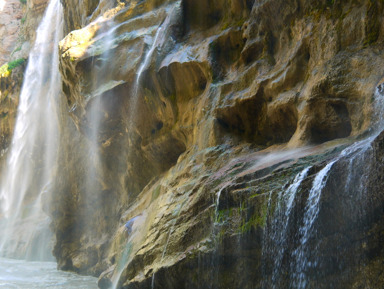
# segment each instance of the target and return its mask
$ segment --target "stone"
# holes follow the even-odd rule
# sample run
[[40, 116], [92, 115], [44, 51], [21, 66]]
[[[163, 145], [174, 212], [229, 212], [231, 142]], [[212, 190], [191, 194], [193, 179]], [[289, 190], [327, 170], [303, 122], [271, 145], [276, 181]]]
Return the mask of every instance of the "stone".
[[21, 24], [21, 19], [23, 15], [22, 3], [17, 0], [12, 0], [8, 1], [4, 1], [4, 4], [0, 10], [0, 31], [2, 32], [0, 35], [0, 66], [8, 62], [10, 56], [12, 52], [16, 47], [18, 37]]
[[[268, 192], [275, 196], [281, 187], [306, 165], [315, 164], [304, 183], [308, 192], [311, 181], [327, 160], [370, 127], [373, 91], [384, 73], [381, 53], [375, 43], [381, 43], [381, 33], [368, 45], [361, 27], [376, 30], [366, 20], [368, 2], [358, 4], [350, 2], [342, 4], [310, 1], [299, 6], [296, 1], [220, 1], [212, 5], [202, 1], [185, 1], [172, 10], [173, 1], [145, 1], [140, 5], [122, 2], [113, 9], [102, 1], [82, 5], [83, 9], [74, 10], [75, 5], [65, 4], [67, 36], [61, 43], [61, 66], [65, 93], [71, 116], [79, 132], [79, 141], [84, 147], [90, 120], [89, 116], [95, 99], [89, 98], [91, 94], [100, 99], [104, 129], [100, 130], [100, 148], [104, 162], [98, 168], [109, 176], [97, 181], [101, 196], [112, 195], [117, 199], [95, 213], [101, 217], [113, 212], [114, 218], [108, 217], [101, 227], [90, 225], [99, 235], [116, 233], [115, 238], [100, 245], [95, 235], [89, 238], [87, 246], [100, 248], [98, 261], [79, 271], [93, 274], [103, 267], [105, 271], [100, 279], [100, 287], [109, 287], [119, 257], [122, 256], [127, 237], [121, 229], [133, 217], [142, 213], [146, 215], [140, 235], [132, 236], [133, 252], [122, 273], [119, 284], [123, 288], [148, 288], [154, 278], [155, 288], [196, 288], [199, 280], [211, 285], [232, 288], [258, 288], [262, 272], [260, 239], [269, 220], [265, 217]], [[149, 50], [160, 23], [168, 23], [167, 34], [162, 36], [141, 75], [139, 92], [135, 90], [136, 73]], [[109, 76], [99, 80], [96, 88], [88, 85], [97, 61], [108, 54], [112, 63]], [[58, 242], [55, 253], [61, 264], [73, 264], [73, 247], [82, 246], [73, 240], [67, 243]], [[115, 22], [121, 27], [113, 37], [114, 45], [104, 50], [93, 39]], [[211, 264], [217, 265], [219, 278], [213, 279], [200, 271]], [[72, 175], [68, 178], [78, 185], [68, 191], [67, 197], [82, 194], [81, 183]], [[238, 278], [237, 268], [250, 268], [260, 273]], [[54, 228], [59, 231], [66, 220], [63, 207]], [[134, 92], [140, 94], [134, 113], [129, 107]], [[295, 209], [299, 217], [305, 201], [304, 191]], [[105, 21], [101, 23], [93, 22], [98, 15], [104, 15]], [[133, 112], [135, 116], [132, 123], [127, 122]], [[167, 11], [173, 11], [165, 22]], [[229, 247], [237, 250], [231, 255]], [[271, 159], [262, 157], [271, 153]]]
[[[275, 279], [276, 249], [273, 242], [273, 230], [279, 216], [280, 197], [293, 182], [297, 174], [310, 167], [293, 202], [292, 215], [286, 227], [287, 237], [277, 279], [279, 288], [295, 287], [296, 265], [288, 262], [300, 245], [300, 227], [303, 222], [307, 199], [317, 174], [333, 160], [338, 159], [325, 185], [319, 204], [321, 208], [316, 223], [318, 238], [310, 238], [307, 250], [319, 250], [319, 271], [308, 267], [308, 286], [315, 288], [359, 288], [365, 284], [378, 289], [382, 282], [381, 264], [384, 255], [379, 242], [382, 236], [382, 133], [372, 140], [372, 148], [359, 151], [348, 158], [339, 154], [345, 147], [368, 136], [375, 121], [374, 99], [377, 85], [381, 93], [384, 72], [383, 27], [377, 24], [382, 17], [383, 2], [370, 0], [354, 1], [235, 0], [209, 2], [200, 0], [89, 1], [63, 0], [66, 35], [60, 44], [60, 66], [63, 83], [61, 122], [61, 153], [58, 163], [59, 175], [53, 189], [55, 193], [47, 203], [56, 239], [54, 253], [60, 269], [99, 276], [99, 288], [108, 288], [119, 274], [118, 288], [197, 288], [203, 284], [208, 288], [269, 288]], [[100, 116], [100, 124], [95, 136], [95, 111]], [[34, 19], [28, 13], [26, 23], [32, 26]], [[366, 187], [366, 199], [356, 189]], [[8, 111], [0, 110], [0, 116], [8, 119]], [[88, 171], [93, 171], [91, 186], [87, 178]], [[5, 88], [1, 100], [8, 101]], [[32, 1], [36, 8], [44, 3]]]

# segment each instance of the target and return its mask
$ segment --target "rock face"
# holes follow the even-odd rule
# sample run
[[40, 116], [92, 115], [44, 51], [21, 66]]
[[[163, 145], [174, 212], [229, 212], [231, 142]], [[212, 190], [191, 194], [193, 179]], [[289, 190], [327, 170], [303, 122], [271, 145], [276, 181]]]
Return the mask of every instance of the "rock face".
[[[2, 1], [0, 4], [0, 57], [0, 67], [9, 60], [11, 54], [16, 47], [17, 39], [20, 32], [20, 27], [23, 11], [21, 2], [17, 0], [11, 1]], [[0, 145], [1, 157], [4, 153], [8, 145], [12, 134], [12, 130], [14, 123], [15, 114], [17, 103], [11, 96], [10, 93], [16, 85], [17, 81], [14, 77], [13, 79], [8, 75], [0, 75], [0, 82], [1, 87], [0, 98], [0, 118]], [[18, 88], [17, 90], [15, 94], [17, 94]]]
[[247, 0], [208, 1], [204, 0], [82, 1], [64, 0], [66, 37], [60, 43], [60, 66], [63, 82], [60, 172], [47, 205], [56, 239], [54, 253], [60, 269], [99, 276], [99, 288], [257, 288], [380, 288], [383, 282], [382, 265], [384, 254], [380, 244], [383, 230], [382, 158], [383, 134], [373, 135], [372, 124], [380, 125], [382, 96], [376, 88], [384, 74], [383, 29], [383, 2], [368, 0], [355, 1]]
[[0, 41], [1, 45], [0, 52], [0, 65], [2, 65], [8, 61], [10, 54], [14, 51], [17, 40], [19, 33], [21, 21], [23, 14], [23, 10], [21, 1], [16, 0], [9, 1], [3, 1], [0, 5], [0, 34], [1, 36]]

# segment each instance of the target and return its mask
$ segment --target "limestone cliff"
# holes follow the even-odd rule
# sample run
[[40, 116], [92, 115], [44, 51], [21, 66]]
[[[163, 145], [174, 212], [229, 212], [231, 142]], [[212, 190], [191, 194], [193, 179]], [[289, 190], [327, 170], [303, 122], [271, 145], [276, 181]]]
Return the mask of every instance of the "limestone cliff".
[[[61, 269], [99, 276], [100, 288], [183, 288], [378, 288], [383, 282], [382, 264], [384, 255], [382, 245], [384, 196], [381, 189], [383, 172], [382, 157], [383, 135], [378, 135], [363, 144], [357, 142], [371, 135], [373, 123], [380, 123], [377, 104], [383, 96], [376, 88], [384, 74], [384, 5], [383, 1], [363, 0], [332, 1], [326, 0], [223, 0], [219, 1], [193, 0], [89, 1], [63, 0], [66, 36], [60, 43], [60, 66], [65, 107], [60, 113], [62, 126], [60, 168], [51, 199], [46, 200], [56, 239], [54, 254]], [[286, 192], [292, 192], [296, 183], [295, 192], [289, 206], [282, 204]], [[320, 197], [314, 188], [319, 182], [322, 186]], [[312, 266], [300, 267], [303, 257]], [[310, 277], [302, 284], [304, 275]]]
[[[74, 1], [64, 1], [67, 35], [60, 46], [63, 87], [71, 116], [83, 140], [81, 145], [70, 150], [77, 172], [68, 174], [68, 184], [62, 187], [59, 201], [66, 205], [55, 209], [54, 226], [57, 236], [55, 252], [60, 268], [98, 275], [104, 270], [99, 285], [104, 289], [113, 284], [127, 288], [264, 288], [273, 274], [271, 259], [265, 258], [265, 242], [275, 206], [270, 207], [284, 187], [288, 186], [299, 171], [312, 165], [294, 209], [296, 224], [290, 229], [298, 231], [311, 182], [329, 160], [368, 129], [373, 119], [373, 93], [384, 73], [382, 11], [382, 1], [281, 1], [275, 0], [255, 1], [243, 0], [221, 1], [121, 1], [115, 4], [107, 1], [88, 1], [82, 5]], [[383, 254], [376, 241], [380, 234], [383, 196], [375, 184], [382, 172], [381, 165], [375, 162], [382, 142], [380, 136], [372, 152], [363, 153], [372, 168], [367, 199], [369, 205], [358, 219], [332, 228], [326, 213], [321, 214], [320, 226], [328, 227], [320, 234], [321, 246], [327, 246], [331, 252], [340, 246], [353, 252], [347, 257], [337, 254], [341, 267], [329, 269], [333, 257], [322, 251], [322, 266], [328, 268], [310, 279], [313, 288], [357, 288], [366, 282], [375, 288], [383, 278], [371, 278], [379, 269]], [[77, 162], [77, 151], [89, 141], [92, 124], [92, 107], [97, 104], [102, 116], [97, 142], [102, 161], [92, 164], [97, 170], [90, 203], [84, 200], [85, 182], [75, 176], [86, 170], [83, 152]], [[339, 184], [330, 181], [323, 201], [332, 204], [324, 209], [335, 219], [342, 218], [337, 212], [345, 199]], [[107, 56], [111, 64], [101, 78], [94, 74]], [[283, 261], [287, 276], [279, 277], [280, 288], [288, 288], [290, 269]], [[347, 174], [340, 159], [332, 180]], [[90, 221], [72, 229], [83, 215], [91, 215]], [[128, 236], [123, 224], [136, 216], [131, 222]], [[141, 74], [136, 76], [147, 57], [151, 57]], [[298, 244], [292, 240], [288, 246], [292, 252]], [[358, 266], [361, 259], [366, 263], [366, 270]], [[102, 21], [94, 21], [103, 14]], [[349, 232], [351, 224], [357, 225]]]

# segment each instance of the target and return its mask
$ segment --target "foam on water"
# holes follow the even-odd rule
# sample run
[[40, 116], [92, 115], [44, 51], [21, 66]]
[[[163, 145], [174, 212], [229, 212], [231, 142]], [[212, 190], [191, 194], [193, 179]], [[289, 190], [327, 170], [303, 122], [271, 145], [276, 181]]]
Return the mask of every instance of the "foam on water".
[[19, 260], [15, 260], [0, 258], [0, 288], [9, 289], [40, 289], [44, 288], [61, 289], [97, 289], [97, 278], [91, 277], [80, 276], [72, 273], [59, 271], [56, 269], [57, 265], [53, 262], [27, 262]]

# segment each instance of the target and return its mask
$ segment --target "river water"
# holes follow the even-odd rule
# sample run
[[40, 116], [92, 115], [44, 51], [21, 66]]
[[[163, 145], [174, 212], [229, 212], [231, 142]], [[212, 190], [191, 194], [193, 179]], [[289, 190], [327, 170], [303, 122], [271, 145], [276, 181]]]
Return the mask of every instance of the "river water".
[[77, 275], [72, 273], [60, 271], [56, 269], [56, 263], [52, 262], [29, 262], [18, 260], [0, 258], [0, 288], [13, 289], [43, 289], [47, 288], [54, 289], [94, 289], [98, 288], [97, 283], [97, 278]]

